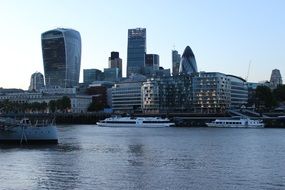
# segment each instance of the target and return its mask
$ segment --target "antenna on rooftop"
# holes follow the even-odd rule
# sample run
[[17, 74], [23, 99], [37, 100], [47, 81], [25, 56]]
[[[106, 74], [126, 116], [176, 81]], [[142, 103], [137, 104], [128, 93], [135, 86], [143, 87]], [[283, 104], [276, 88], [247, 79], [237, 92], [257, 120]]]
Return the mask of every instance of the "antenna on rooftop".
[[250, 68], [252, 60], [249, 61], [249, 62], [247, 74], [245, 78], [246, 81], [248, 81], [250, 70]]

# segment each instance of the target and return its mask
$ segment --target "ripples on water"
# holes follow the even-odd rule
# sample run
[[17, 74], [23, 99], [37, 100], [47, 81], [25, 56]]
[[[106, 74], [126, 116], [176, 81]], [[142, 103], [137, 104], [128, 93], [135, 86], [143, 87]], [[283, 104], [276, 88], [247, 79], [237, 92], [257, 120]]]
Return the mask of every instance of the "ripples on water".
[[191, 128], [140, 129], [136, 128], [103, 128], [87, 125], [75, 126], [59, 126], [60, 144], [51, 146], [31, 146], [15, 147], [1, 146], [0, 151], [1, 170], [0, 175], [0, 189], [285, 189], [285, 145], [285, 129], [235, 129]]

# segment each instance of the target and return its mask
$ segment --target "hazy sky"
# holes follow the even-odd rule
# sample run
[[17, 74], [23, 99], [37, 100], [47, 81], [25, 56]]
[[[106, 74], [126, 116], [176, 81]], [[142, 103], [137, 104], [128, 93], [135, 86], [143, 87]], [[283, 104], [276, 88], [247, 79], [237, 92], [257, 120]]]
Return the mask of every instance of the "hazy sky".
[[199, 71], [216, 71], [239, 76], [243, 78], [247, 76], [249, 63], [251, 63], [248, 81], [256, 82], [269, 79], [272, 69], [279, 68], [283, 77], [285, 73], [285, 0], [279, 0], [146, 0], [142, 1], [128, 0], [0, 0], [0, 22], [1, 26], [0, 45], [1, 66], [0, 73], [0, 87], [28, 89], [31, 74], [38, 71], [43, 73], [43, 65], [41, 47], [41, 33], [59, 27], [72, 28], [80, 32], [82, 40], [82, 52], [80, 82], [82, 81], [83, 69], [94, 68], [102, 69], [108, 67], [108, 59], [111, 51], [119, 51], [120, 56], [123, 60], [123, 76], [126, 72], [127, 40], [127, 32], [129, 28], [145, 27], [147, 31], [147, 53], [160, 54], [160, 65], [166, 68], [171, 68], [171, 50], [175, 47], [181, 54], [188, 44], [195, 54]]

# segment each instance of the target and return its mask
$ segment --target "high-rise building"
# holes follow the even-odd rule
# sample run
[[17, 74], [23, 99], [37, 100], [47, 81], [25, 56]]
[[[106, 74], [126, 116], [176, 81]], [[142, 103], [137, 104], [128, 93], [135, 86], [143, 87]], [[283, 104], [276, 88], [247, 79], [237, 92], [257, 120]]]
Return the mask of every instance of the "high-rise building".
[[172, 74], [173, 76], [177, 76], [179, 73], [179, 68], [180, 64], [181, 56], [178, 52], [179, 51], [173, 50], [172, 51]]
[[198, 71], [196, 62], [195, 57], [192, 50], [188, 45], [185, 49], [180, 62], [179, 73], [182, 74], [191, 75], [193, 73], [197, 73]]
[[39, 72], [36, 72], [32, 74], [31, 77], [29, 89], [29, 91], [37, 91], [44, 87], [44, 79], [43, 74]]
[[86, 84], [90, 84], [95, 81], [100, 80], [104, 79], [103, 78], [103, 75], [101, 70], [95, 69], [84, 69], [83, 72], [83, 82]]
[[277, 86], [282, 85], [282, 79], [280, 71], [281, 70], [275, 69], [273, 70], [272, 71], [270, 81], [270, 85], [272, 89], [277, 88]]
[[143, 74], [147, 76], [150, 76], [155, 74], [155, 72], [159, 70], [159, 55], [155, 54], [146, 54], [145, 61], [145, 65], [144, 69]]
[[81, 58], [81, 38], [79, 32], [72, 29], [57, 28], [57, 29], [52, 30], [45, 32], [41, 35], [42, 47], [44, 70], [46, 86], [49, 87], [59, 86], [65, 88], [73, 87], [79, 84], [79, 79]]
[[109, 68], [118, 68], [119, 70], [119, 78], [122, 78], [122, 60], [119, 56], [119, 52], [111, 52], [111, 58], [110, 56], [108, 61], [110, 62], [108, 64]]
[[136, 73], [141, 74], [143, 73], [143, 69], [145, 65], [146, 44], [146, 29], [144, 28], [137, 28], [135, 29], [129, 29], [128, 32], [128, 42], [127, 61], [127, 77], [129, 77], [132, 73], [134, 74]]

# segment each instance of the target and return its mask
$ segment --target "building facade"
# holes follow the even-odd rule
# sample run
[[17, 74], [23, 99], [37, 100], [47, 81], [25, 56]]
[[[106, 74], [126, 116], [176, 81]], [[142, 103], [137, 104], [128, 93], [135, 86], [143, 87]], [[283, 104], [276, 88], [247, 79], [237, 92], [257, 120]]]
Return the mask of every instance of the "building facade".
[[155, 74], [155, 72], [159, 70], [159, 55], [155, 54], [146, 54], [145, 61], [144, 74], [144, 75], [149, 76], [151, 76]]
[[104, 71], [104, 80], [106, 81], [110, 81], [115, 82], [120, 80], [119, 73], [119, 68], [113, 67], [115, 68], [105, 68]]
[[95, 81], [99, 81], [103, 79], [102, 75], [103, 77], [103, 75], [101, 70], [95, 69], [84, 69], [83, 72], [83, 82], [86, 84], [90, 84], [94, 82]]
[[81, 60], [81, 38], [79, 32], [72, 29], [57, 28], [57, 29], [52, 30], [45, 32], [41, 35], [42, 49], [45, 79], [46, 86], [58, 86], [66, 88], [71, 87], [78, 85], [79, 81], [80, 68]]
[[183, 112], [188, 111], [188, 112], [192, 111], [192, 89], [191, 80], [190, 76], [182, 75], [180, 76], [172, 77], [152, 78], [143, 83], [142, 90], [142, 108], [145, 113], [157, 113], [178, 112]]
[[243, 79], [239, 77], [232, 75], [227, 75], [227, 78], [230, 79], [231, 94], [231, 98], [230, 109], [239, 109], [247, 105], [249, 96], [248, 86], [246, 81]]
[[230, 79], [225, 74], [216, 72], [201, 72], [192, 77], [193, 93], [193, 107], [195, 113], [223, 113], [230, 108], [231, 98], [231, 83]]
[[129, 29], [128, 32], [128, 40], [127, 59], [127, 77], [129, 77], [133, 72], [133, 74], [138, 73], [136, 74], [141, 74], [143, 73], [143, 69], [145, 65], [146, 45], [146, 29], [144, 28], [138, 28], [134, 29]]
[[44, 88], [44, 78], [42, 73], [38, 72], [34, 73], [31, 76], [30, 84], [29, 89], [29, 91], [37, 91], [43, 88]]
[[119, 72], [119, 73], [118, 77], [121, 78], [122, 78], [122, 60], [119, 56], [119, 52], [111, 52], [111, 57], [109, 57], [108, 62], [109, 69], [110, 68], [118, 68]]
[[192, 50], [189, 46], [187, 46], [184, 51], [180, 62], [179, 71], [180, 74], [184, 74], [191, 75], [193, 73], [197, 73], [198, 71], [196, 61], [194, 54]]
[[172, 74], [173, 76], [177, 76], [179, 73], [179, 68], [181, 59], [181, 55], [177, 52], [179, 51], [173, 50], [172, 51]]
[[116, 84], [112, 87], [112, 107], [114, 111], [115, 112], [126, 113], [130, 113], [138, 111], [141, 111], [142, 99], [141, 91], [142, 83], [146, 81], [146, 77], [142, 75], [138, 74], [132, 74], [129, 78]]

